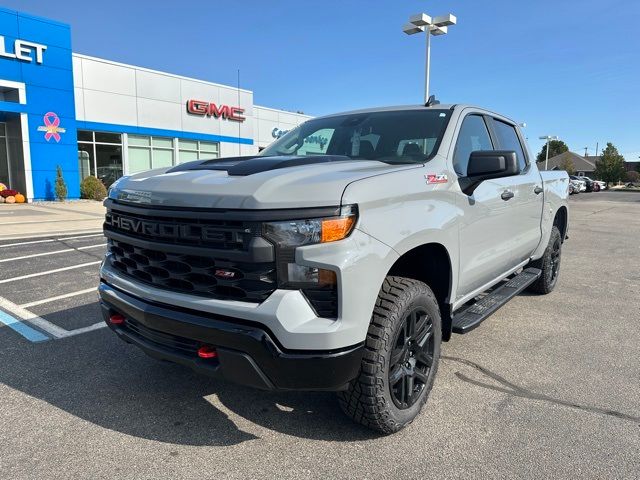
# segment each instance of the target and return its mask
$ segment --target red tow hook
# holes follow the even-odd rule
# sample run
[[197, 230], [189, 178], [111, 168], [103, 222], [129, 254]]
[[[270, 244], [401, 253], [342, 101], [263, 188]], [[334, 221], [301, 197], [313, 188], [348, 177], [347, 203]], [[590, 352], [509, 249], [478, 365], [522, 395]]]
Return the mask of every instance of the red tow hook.
[[216, 350], [213, 346], [203, 345], [205, 346], [201, 346], [198, 350], [197, 353], [200, 358], [206, 359], [217, 358], [218, 355]]
[[109, 318], [109, 322], [113, 325], [121, 325], [125, 323], [125, 318], [123, 315], [119, 314], [115, 313], [117, 314], [112, 314]]

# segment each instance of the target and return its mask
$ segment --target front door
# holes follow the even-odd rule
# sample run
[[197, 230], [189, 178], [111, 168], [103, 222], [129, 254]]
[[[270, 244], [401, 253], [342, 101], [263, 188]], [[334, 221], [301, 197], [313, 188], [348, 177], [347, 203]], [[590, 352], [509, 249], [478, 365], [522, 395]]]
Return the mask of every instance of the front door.
[[[459, 226], [459, 280], [456, 301], [504, 273], [512, 266], [513, 232], [513, 208], [509, 201], [503, 199], [503, 193], [513, 189], [513, 178], [505, 177], [482, 182], [470, 197], [460, 191], [457, 198], [456, 206], [460, 209], [461, 219]], [[474, 151], [495, 149], [486, 123], [489, 119], [477, 114], [470, 114], [464, 118], [457, 138], [454, 152], [453, 165], [458, 176], [466, 176], [467, 166], [470, 154]]]

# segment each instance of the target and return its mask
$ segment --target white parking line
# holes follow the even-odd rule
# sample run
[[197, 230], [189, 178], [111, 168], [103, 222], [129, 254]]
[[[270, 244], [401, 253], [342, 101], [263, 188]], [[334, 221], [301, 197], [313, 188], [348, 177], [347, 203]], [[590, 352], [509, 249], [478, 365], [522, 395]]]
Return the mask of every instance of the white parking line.
[[78, 291], [56, 296], [43, 299], [19, 305], [22, 308], [27, 308], [59, 300], [72, 297], [89, 293], [98, 291], [96, 287], [91, 288]]
[[91, 331], [106, 327], [107, 325], [101, 321], [89, 326], [73, 330], [66, 330], [48, 321], [24, 308], [17, 305], [2, 297], [0, 297], [0, 308], [36, 326], [42, 330], [48, 333], [56, 339], [66, 338]]
[[55, 251], [21, 256], [19, 257], [14, 257], [0, 260], [0, 263], [27, 259], [63, 253], [66, 253], [75, 251], [79, 251], [96, 248], [106, 246], [106, 243], [99, 244], [74, 248], [64, 249]]
[[57, 273], [64, 271], [100, 264], [101, 260], [97, 261], [89, 262], [81, 264], [65, 267], [60, 268], [52, 270], [25, 275], [18, 277], [14, 277], [6, 279], [0, 280], [0, 284], [27, 279], [50, 274]]
[[33, 244], [46, 243], [69, 240], [76, 239], [87, 238], [99, 236], [103, 236], [103, 233], [96, 233], [94, 234], [82, 235], [49, 239], [37, 240], [33, 241], [19, 242], [7, 244], [0, 245], [0, 248], [4, 248], [8, 247]]

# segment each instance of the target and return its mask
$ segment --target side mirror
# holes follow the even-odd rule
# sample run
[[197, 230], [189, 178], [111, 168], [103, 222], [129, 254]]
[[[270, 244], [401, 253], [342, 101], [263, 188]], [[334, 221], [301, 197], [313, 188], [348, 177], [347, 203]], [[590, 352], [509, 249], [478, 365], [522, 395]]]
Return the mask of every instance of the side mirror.
[[488, 151], [475, 151], [470, 154], [467, 170], [467, 176], [459, 179], [460, 186], [465, 194], [471, 195], [477, 186], [485, 180], [516, 175], [520, 173], [520, 169], [518, 163], [515, 151], [486, 150]]

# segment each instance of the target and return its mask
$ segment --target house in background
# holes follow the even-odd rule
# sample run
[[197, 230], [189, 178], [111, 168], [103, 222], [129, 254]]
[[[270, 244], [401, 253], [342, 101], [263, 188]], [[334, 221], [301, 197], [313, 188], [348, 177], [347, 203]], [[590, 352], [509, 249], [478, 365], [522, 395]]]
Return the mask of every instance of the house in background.
[[[553, 157], [548, 160], [547, 170], [565, 170], [568, 162], [571, 161], [577, 176], [586, 176], [594, 178], [595, 168], [596, 161], [599, 159], [599, 156], [585, 156], [569, 151], [568, 151]], [[545, 162], [543, 161], [537, 163], [539, 170], [545, 170]]]
[[636, 171], [640, 172], [640, 161], [626, 162], [625, 160], [625, 166], [627, 171]]
[[[570, 151], [568, 151], [555, 156], [549, 159], [547, 170], [565, 170], [568, 161], [574, 162], [573, 163], [575, 174], [579, 176], [585, 176], [596, 179], [595, 172], [596, 163], [600, 157], [598, 156], [588, 156], [580, 155]], [[631, 162], [625, 162], [626, 171], [640, 171], [640, 162], [636, 161]], [[543, 161], [537, 163], [539, 170], [545, 170], [545, 162]]]

